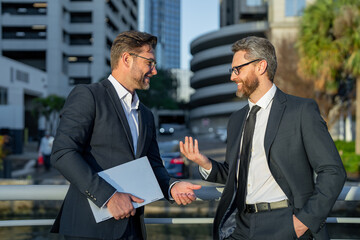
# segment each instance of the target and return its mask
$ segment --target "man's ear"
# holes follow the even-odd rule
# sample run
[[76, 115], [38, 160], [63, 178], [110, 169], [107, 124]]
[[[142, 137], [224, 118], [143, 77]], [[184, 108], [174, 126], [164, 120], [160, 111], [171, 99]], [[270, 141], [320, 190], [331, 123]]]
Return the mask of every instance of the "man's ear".
[[129, 67], [131, 66], [133, 59], [129, 53], [125, 52], [121, 57], [121, 60], [124, 65], [124, 66]]
[[257, 66], [257, 71], [258, 71], [260, 75], [262, 75], [266, 73], [267, 67], [268, 65], [266, 60], [261, 60]]

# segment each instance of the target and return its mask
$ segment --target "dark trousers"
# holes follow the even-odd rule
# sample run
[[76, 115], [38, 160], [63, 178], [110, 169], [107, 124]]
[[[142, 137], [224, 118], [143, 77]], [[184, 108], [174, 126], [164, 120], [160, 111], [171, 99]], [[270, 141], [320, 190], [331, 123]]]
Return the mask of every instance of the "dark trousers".
[[[129, 223], [125, 232], [121, 238], [115, 239], [113, 240], [143, 240], [141, 229], [140, 221], [139, 217], [131, 217]], [[64, 236], [65, 240], [109, 240], [111, 239], [95, 238], [79, 237], [69, 236]]]
[[291, 207], [287, 208], [279, 209], [271, 211], [262, 212], [256, 213], [243, 213], [237, 214], [236, 219], [236, 228], [233, 234], [225, 239], [228, 240], [272, 240], [276, 239], [283, 240], [299, 239], [304, 240], [313, 239], [309, 230], [304, 235], [299, 238], [296, 237], [296, 235], [293, 224], [293, 212]]
[[46, 170], [50, 170], [51, 166], [50, 159], [50, 155], [47, 155], [43, 154], [44, 163], [45, 167]]

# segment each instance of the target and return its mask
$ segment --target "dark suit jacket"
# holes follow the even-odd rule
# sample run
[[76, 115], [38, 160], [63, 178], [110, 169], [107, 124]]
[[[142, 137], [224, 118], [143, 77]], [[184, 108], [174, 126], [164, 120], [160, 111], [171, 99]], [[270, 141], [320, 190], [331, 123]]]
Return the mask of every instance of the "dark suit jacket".
[[[325, 121], [320, 116], [317, 104], [314, 100], [301, 98], [285, 94], [278, 89], [275, 94], [266, 130], [264, 144], [268, 165], [274, 178], [288, 198], [294, 209], [296, 215], [311, 231], [316, 239], [328, 239], [327, 232], [325, 227], [325, 221], [343, 186], [346, 179], [346, 174], [341, 160], [331, 137], [328, 132]], [[248, 105], [231, 115], [228, 125], [228, 139], [226, 155], [226, 160], [223, 164], [212, 160], [212, 171], [206, 180], [226, 184], [219, 205], [214, 222], [214, 239], [221, 239], [235, 227], [234, 215], [237, 211], [233, 204], [236, 187], [236, 169], [240, 145], [240, 141], [244, 123], [249, 109]]]
[[[51, 232], [59, 232], [64, 235], [97, 238], [115, 239], [122, 236], [126, 228], [129, 219], [120, 220], [110, 219], [96, 224], [88, 202], [88, 198], [100, 208], [111, 196], [116, 190], [96, 173], [143, 156], [147, 156], [165, 197], [168, 198], [169, 185], [175, 180], [170, 178], [160, 158], [153, 115], [150, 110], [140, 103], [139, 108], [139, 135], [136, 156], [134, 152], [131, 132], [120, 100], [113, 86], [108, 79], [101, 82], [88, 85], [80, 85], [74, 88], [68, 97], [61, 114], [61, 118], [54, 143], [51, 159], [53, 166], [59, 170], [70, 183], [69, 189]], [[141, 219], [143, 234], [145, 239], [145, 226], [143, 222], [143, 208], [138, 208], [136, 216]]]

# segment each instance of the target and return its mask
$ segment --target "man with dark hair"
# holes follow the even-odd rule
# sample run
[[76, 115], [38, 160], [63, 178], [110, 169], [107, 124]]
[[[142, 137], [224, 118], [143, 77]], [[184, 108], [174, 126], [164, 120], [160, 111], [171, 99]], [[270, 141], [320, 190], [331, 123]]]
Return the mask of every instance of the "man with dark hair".
[[201, 175], [208, 181], [226, 184], [215, 216], [213, 233], [215, 239], [257, 239], [262, 240], [287, 239], [329, 239], [325, 223], [326, 219], [343, 187], [346, 178], [346, 174], [337, 150], [329, 133], [325, 122], [320, 115], [317, 104], [314, 100], [301, 98], [286, 94], [276, 87], [273, 82], [277, 66], [275, 50], [272, 44], [266, 38], [252, 37], [247, 37], [236, 42], [231, 49], [234, 53], [231, 70], [231, 80], [237, 84], [237, 95], [248, 97], [248, 105], [231, 115], [228, 124], [226, 159], [223, 164], [206, 157], [199, 152], [197, 140], [193, 141], [192, 137], [186, 137], [184, 143], [180, 142], [181, 152], [189, 159], [198, 164]]
[[[186, 182], [181, 182], [170, 178], [160, 158], [153, 115], [149, 109], [139, 102], [135, 89], [148, 89], [150, 84], [150, 78], [157, 74], [154, 50], [158, 39], [150, 34], [134, 31], [128, 31], [118, 35], [114, 41], [111, 50], [111, 64], [112, 72], [108, 79], [93, 84], [76, 86], [69, 95], [61, 113], [61, 119], [54, 142], [51, 159], [53, 166], [59, 170], [70, 183], [69, 189], [59, 214], [51, 231], [63, 234], [66, 239], [146, 239], [143, 207], [134, 209], [132, 202], [140, 203], [144, 200], [125, 192], [117, 192], [115, 188], [99, 176], [97, 172], [146, 156], [158, 181], [165, 198], [174, 200], [179, 204], [187, 205], [197, 198], [192, 190], [202, 187]], [[100, 208], [106, 206], [113, 218], [96, 224], [87, 199], [89, 199]]]

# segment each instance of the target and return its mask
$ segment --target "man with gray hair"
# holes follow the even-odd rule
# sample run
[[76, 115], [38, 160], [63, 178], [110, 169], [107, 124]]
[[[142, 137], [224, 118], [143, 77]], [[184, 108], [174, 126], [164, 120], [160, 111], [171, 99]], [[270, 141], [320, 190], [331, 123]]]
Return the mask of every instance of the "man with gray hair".
[[248, 105], [232, 114], [229, 120], [226, 156], [225, 162], [221, 163], [208, 158], [199, 152], [198, 141], [188, 137], [180, 145], [181, 152], [189, 159], [198, 164], [202, 177], [208, 181], [226, 184], [215, 216], [213, 232], [215, 239], [257, 239], [262, 240], [287, 239], [329, 239], [325, 221], [344, 185], [346, 174], [338, 152], [330, 135], [325, 122], [320, 115], [318, 107], [314, 100], [297, 97], [283, 93], [273, 82], [277, 66], [275, 48], [266, 38], [248, 37], [235, 42], [231, 48], [234, 53], [231, 70], [231, 80], [237, 84], [237, 96], [248, 97]]

